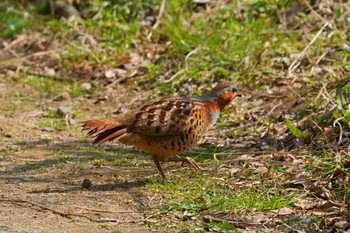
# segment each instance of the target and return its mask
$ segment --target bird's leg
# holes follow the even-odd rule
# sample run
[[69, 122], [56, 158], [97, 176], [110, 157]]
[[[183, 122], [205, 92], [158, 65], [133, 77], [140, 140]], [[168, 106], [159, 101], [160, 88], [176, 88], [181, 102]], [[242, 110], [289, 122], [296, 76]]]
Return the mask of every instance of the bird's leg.
[[161, 167], [159, 159], [157, 156], [153, 155], [153, 158], [156, 165], [164, 181], [168, 180], [167, 179]]
[[196, 170], [201, 171], [201, 168], [199, 166], [192, 158], [188, 157], [183, 157], [185, 158], [178, 156], [180, 155], [176, 155], [176, 157], [170, 158], [169, 161], [179, 162], [177, 161], [185, 162], [191, 167], [195, 169]]

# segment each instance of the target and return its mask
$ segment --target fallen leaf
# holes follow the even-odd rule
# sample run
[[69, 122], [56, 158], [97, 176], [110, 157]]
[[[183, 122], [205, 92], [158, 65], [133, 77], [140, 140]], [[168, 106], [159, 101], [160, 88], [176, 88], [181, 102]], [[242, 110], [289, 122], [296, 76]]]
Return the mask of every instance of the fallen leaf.
[[45, 67], [44, 70], [47, 76], [51, 76], [51, 77], [55, 76], [56, 73], [54, 69], [52, 68]]
[[325, 204], [326, 201], [321, 200], [312, 198], [313, 199], [303, 199], [298, 201], [294, 203], [294, 206], [296, 206], [304, 210], [309, 210], [317, 208], [322, 205]]
[[300, 172], [302, 173], [292, 174], [290, 175], [288, 184], [295, 185], [302, 185], [304, 187], [308, 187], [313, 186], [313, 183], [309, 177], [309, 173], [305, 172]]
[[294, 213], [295, 212], [291, 209], [287, 207], [285, 207], [275, 210], [270, 211], [274, 213], [275, 213], [279, 215], [289, 215]]
[[330, 191], [324, 187], [318, 186], [311, 186], [313, 187], [309, 187], [311, 193], [317, 197], [322, 198], [327, 200], [330, 199]]
[[323, 211], [330, 212], [338, 211], [342, 206], [342, 204], [331, 201], [326, 201], [324, 204], [319, 207], [319, 209], [322, 209]]
[[255, 169], [255, 172], [260, 174], [267, 173], [268, 172], [268, 168], [267, 168], [263, 166], [261, 167], [259, 167]]
[[254, 222], [263, 223], [270, 221], [273, 214], [268, 212], [264, 213], [257, 213], [252, 216], [252, 217], [254, 221]]

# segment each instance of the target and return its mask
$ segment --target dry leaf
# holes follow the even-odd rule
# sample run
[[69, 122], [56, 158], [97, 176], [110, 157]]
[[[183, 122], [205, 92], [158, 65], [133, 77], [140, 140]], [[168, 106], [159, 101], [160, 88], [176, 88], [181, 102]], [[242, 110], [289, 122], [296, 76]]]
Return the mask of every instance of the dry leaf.
[[270, 211], [274, 213], [275, 213], [279, 215], [289, 215], [294, 213], [295, 212], [291, 209], [286, 207], [285, 207], [275, 210]]
[[324, 187], [314, 186], [313, 186], [309, 188], [311, 193], [317, 197], [322, 198], [327, 200], [330, 199], [330, 191]]
[[110, 69], [108, 70], [106, 70], [104, 74], [106, 78], [110, 79], [108, 78], [114, 78], [116, 75], [114, 71]]
[[51, 77], [55, 76], [56, 73], [54, 69], [52, 68], [44, 67], [44, 71], [47, 76], [51, 76]]
[[323, 211], [330, 212], [338, 211], [342, 206], [340, 203], [338, 203], [331, 201], [326, 201], [324, 204], [319, 207], [319, 209], [322, 209]]
[[267, 168], [263, 166], [261, 167], [259, 167], [256, 169], [255, 170], [256, 173], [261, 173], [259, 174], [267, 173], [268, 172], [268, 168]]
[[294, 205], [304, 210], [309, 210], [317, 208], [322, 205], [325, 204], [325, 201], [317, 199], [311, 198], [313, 199], [304, 199], [297, 201], [299, 202], [294, 203]]
[[272, 213], [268, 213], [269, 212], [265, 213], [257, 213], [252, 216], [252, 217], [254, 221], [255, 222], [260, 223], [264, 223], [270, 221], [273, 214]]
[[313, 186], [313, 182], [309, 178], [309, 173], [305, 172], [300, 172], [302, 173], [295, 174], [291, 174], [289, 179], [291, 180], [287, 183], [294, 185], [302, 185], [304, 187], [308, 187]]

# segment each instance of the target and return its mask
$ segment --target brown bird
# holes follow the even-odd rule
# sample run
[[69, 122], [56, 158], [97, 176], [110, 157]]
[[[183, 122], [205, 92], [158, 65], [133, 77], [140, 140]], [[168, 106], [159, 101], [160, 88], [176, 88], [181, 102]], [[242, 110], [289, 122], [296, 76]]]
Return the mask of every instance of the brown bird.
[[130, 111], [108, 119], [96, 119], [83, 122], [83, 130], [88, 130], [88, 135], [95, 137], [94, 143], [99, 145], [107, 141], [119, 141], [125, 144], [132, 145], [141, 150], [152, 154], [155, 163], [163, 179], [166, 180], [165, 175], [160, 165], [160, 161], [182, 161], [186, 162], [195, 169], [200, 170], [199, 166], [189, 157], [183, 158], [177, 155], [180, 153], [187, 150], [196, 144], [208, 129], [215, 124], [221, 111], [237, 96], [243, 96], [235, 87], [225, 83], [219, 84], [208, 93], [198, 97], [167, 97], [154, 101], [145, 104], [139, 108]]

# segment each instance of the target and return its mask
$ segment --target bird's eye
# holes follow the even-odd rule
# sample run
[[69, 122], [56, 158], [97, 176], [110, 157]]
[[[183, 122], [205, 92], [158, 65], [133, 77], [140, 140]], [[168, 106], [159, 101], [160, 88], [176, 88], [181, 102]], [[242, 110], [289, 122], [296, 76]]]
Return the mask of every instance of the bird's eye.
[[231, 91], [233, 92], [237, 92], [237, 88], [236, 87], [232, 87]]

